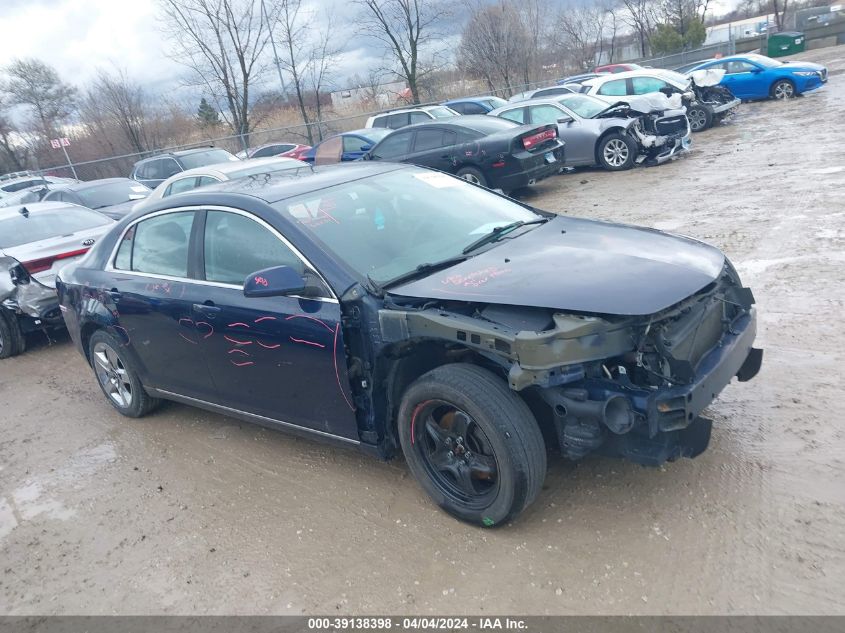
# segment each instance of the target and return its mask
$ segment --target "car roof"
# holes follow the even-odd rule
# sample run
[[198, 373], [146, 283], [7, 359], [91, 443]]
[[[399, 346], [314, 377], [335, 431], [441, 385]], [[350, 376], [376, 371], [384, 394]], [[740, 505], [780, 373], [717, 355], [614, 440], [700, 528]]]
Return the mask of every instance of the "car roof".
[[255, 158], [238, 161], [229, 161], [188, 169], [173, 175], [167, 179], [169, 181], [181, 179], [185, 177], [208, 175], [221, 176], [226, 176], [233, 172], [253, 167], [260, 167], [264, 165], [282, 165], [288, 163], [297, 163], [302, 162], [292, 158], [282, 157], [269, 157]]
[[581, 84], [591, 86], [601, 85], [610, 81], [647, 76], [660, 76], [668, 80], [679, 81], [679, 77], [687, 80], [684, 75], [671, 70], [655, 68], [642, 68], [642, 69], [598, 76], [594, 78], [583, 81]]
[[100, 179], [87, 181], [83, 181], [72, 183], [57, 183], [48, 188], [52, 191], [57, 190], [66, 190], [75, 192], [93, 188], [105, 184], [124, 182], [138, 186], [138, 182], [128, 178], [120, 177]]
[[453, 104], [464, 103], [481, 103], [487, 100], [494, 98], [500, 98], [493, 95], [489, 95], [485, 96], [467, 97], [461, 98], [457, 98], [445, 101], [440, 105], [448, 106]]
[[409, 165], [370, 161], [355, 161], [330, 165], [318, 166], [307, 165], [300, 169], [274, 172], [267, 178], [230, 180], [204, 187], [195, 193], [189, 192], [172, 197], [176, 200], [186, 200], [188, 196], [205, 195], [216, 193], [236, 193], [248, 195], [271, 203], [369, 177], [402, 169], [412, 169]]
[[[498, 124], [503, 120], [496, 117], [492, 117], [487, 114], [477, 114], [473, 115], [462, 115], [458, 117], [454, 117], [441, 119], [435, 119], [405, 126], [394, 132], [433, 127], [449, 127], [469, 129], [478, 132], [490, 134], [473, 126], [473, 122], [485, 127]], [[512, 122], [517, 127], [518, 123]]]

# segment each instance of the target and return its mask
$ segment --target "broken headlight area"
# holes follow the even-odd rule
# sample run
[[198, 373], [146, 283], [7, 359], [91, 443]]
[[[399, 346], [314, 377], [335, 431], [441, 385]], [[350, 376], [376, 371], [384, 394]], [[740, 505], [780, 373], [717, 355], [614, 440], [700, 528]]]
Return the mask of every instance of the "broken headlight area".
[[0, 257], [0, 305], [16, 314], [24, 331], [42, 329], [46, 326], [61, 326], [63, 322], [55, 289], [42, 284], [32, 277], [18, 261], [10, 256]]
[[469, 349], [501, 368], [512, 388], [530, 401], [539, 403], [565, 457], [577, 460], [594, 451], [624, 457], [641, 464], [655, 465], [684, 456], [694, 457], [706, 448], [711, 424], [700, 415], [734, 376], [747, 381], [758, 372], [762, 353], [752, 348], [757, 326], [751, 290], [741, 287], [731, 266], [727, 263], [719, 278], [689, 298], [657, 314], [646, 317], [571, 314], [543, 308], [472, 304], [425, 306], [410, 311], [398, 306], [380, 311], [381, 333], [386, 344], [414, 340], [445, 340], [458, 347]]

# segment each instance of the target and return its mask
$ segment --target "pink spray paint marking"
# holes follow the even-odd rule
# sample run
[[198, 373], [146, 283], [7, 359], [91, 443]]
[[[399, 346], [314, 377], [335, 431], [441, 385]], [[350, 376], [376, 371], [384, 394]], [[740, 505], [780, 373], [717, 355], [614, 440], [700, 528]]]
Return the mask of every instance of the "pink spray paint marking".
[[203, 339], [206, 339], [210, 337], [214, 333], [214, 329], [212, 325], [209, 323], [204, 321], [200, 321], [195, 324], [198, 328], [201, 326], [207, 326], [209, 329], [208, 333], [207, 333], [203, 335]]
[[276, 320], [276, 317], [272, 316], [263, 316], [256, 319], [255, 318], [255, 323], [257, 323], [261, 322], [265, 320]]
[[411, 434], [411, 444], [414, 445], [415, 443], [415, 425], [416, 419], [421, 409], [431, 401], [424, 401], [416, 406], [412, 414], [411, 423], [410, 436]]
[[256, 276], [254, 279], [255, 283], [264, 287], [268, 287], [268, 283], [267, 279], [261, 276]]
[[238, 348], [233, 348], [235, 349], [231, 349], [226, 353], [230, 354], [237, 353], [247, 356], [250, 356], [247, 352], [243, 350]]
[[238, 367], [242, 367], [249, 366], [254, 364], [254, 362], [250, 361], [246, 361], [240, 362], [230, 361], [234, 366]]
[[324, 327], [329, 331], [334, 331], [331, 327], [321, 320], [317, 318], [307, 315], [298, 314], [289, 316], [284, 320], [291, 320], [297, 318], [302, 318], [311, 320], [318, 323]]
[[270, 345], [260, 342], [262, 341], [258, 341], [258, 344], [262, 347], [266, 349], [276, 349], [280, 347], [281, 345], [277, 343], [278, 344], [268, 344]]
[[125, 342], [121, 344], [122, 347], [126, 347], [130, 345], [131, 339], [127, 329], [125, 327], [118, 325], [114, 325], [113, 328], [122, 332], [126, 340]]
[[248, 328], [251, 327], [247, 324], [242, 322], [234, 322], [236, 323], [231, 323], [226, 327], [244, 327]]
[[313, 346], [321, 348], [325, 348], [325, 345], [318, 343], [302, 339], [295, 338], [293, 337], [289, 337], [292, 342]]
[[247, 345], [252, 344], [252, 341], [245, 341], [237, 340], [232, 338], [227, 335], [224, 335], [224, 339], [234, 344], [239, 345]]
[[[187, 318], [181, 318], [177, 321], [179, 325], [186, 324], [190, 324], [190, 326], [195, 326], [195, 322], [191, 319]], [[183, 338], [186, 341], [192, 344], [197, 344], [197, 342], [186, 336], [182, 332], [178, 332], [179, 336]]]

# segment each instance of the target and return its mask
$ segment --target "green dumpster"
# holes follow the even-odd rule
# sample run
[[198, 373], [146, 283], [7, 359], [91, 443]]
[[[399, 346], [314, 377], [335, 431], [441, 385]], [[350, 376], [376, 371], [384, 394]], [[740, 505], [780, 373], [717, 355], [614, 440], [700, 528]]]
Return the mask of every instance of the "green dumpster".
[[805, 51], [805, 38], [804, 33], [798, 32], [779, 32], [781, 33], [770, 34], [768, 38], [768, 47], [767, 52], [769, 57], [777, 57], [795, 54]]

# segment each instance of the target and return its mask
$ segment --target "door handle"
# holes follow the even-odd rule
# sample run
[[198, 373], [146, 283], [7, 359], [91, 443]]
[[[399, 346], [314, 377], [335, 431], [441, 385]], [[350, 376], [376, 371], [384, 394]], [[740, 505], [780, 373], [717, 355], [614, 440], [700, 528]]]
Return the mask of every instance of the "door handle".
[[217, 313], [221, 312], [221, 308], [216, 306], [212, 302], [208, 302], [201, 304], [193, 304], [193, 309], [203, 314], [207, 319], [213, 319]]
[[106, 293], [112, 300], [113, 302], [117, 303], [120, 299], [122, 295], [123, 294], [116, 289], [117, 288], [112, 288], [111, 290]]

